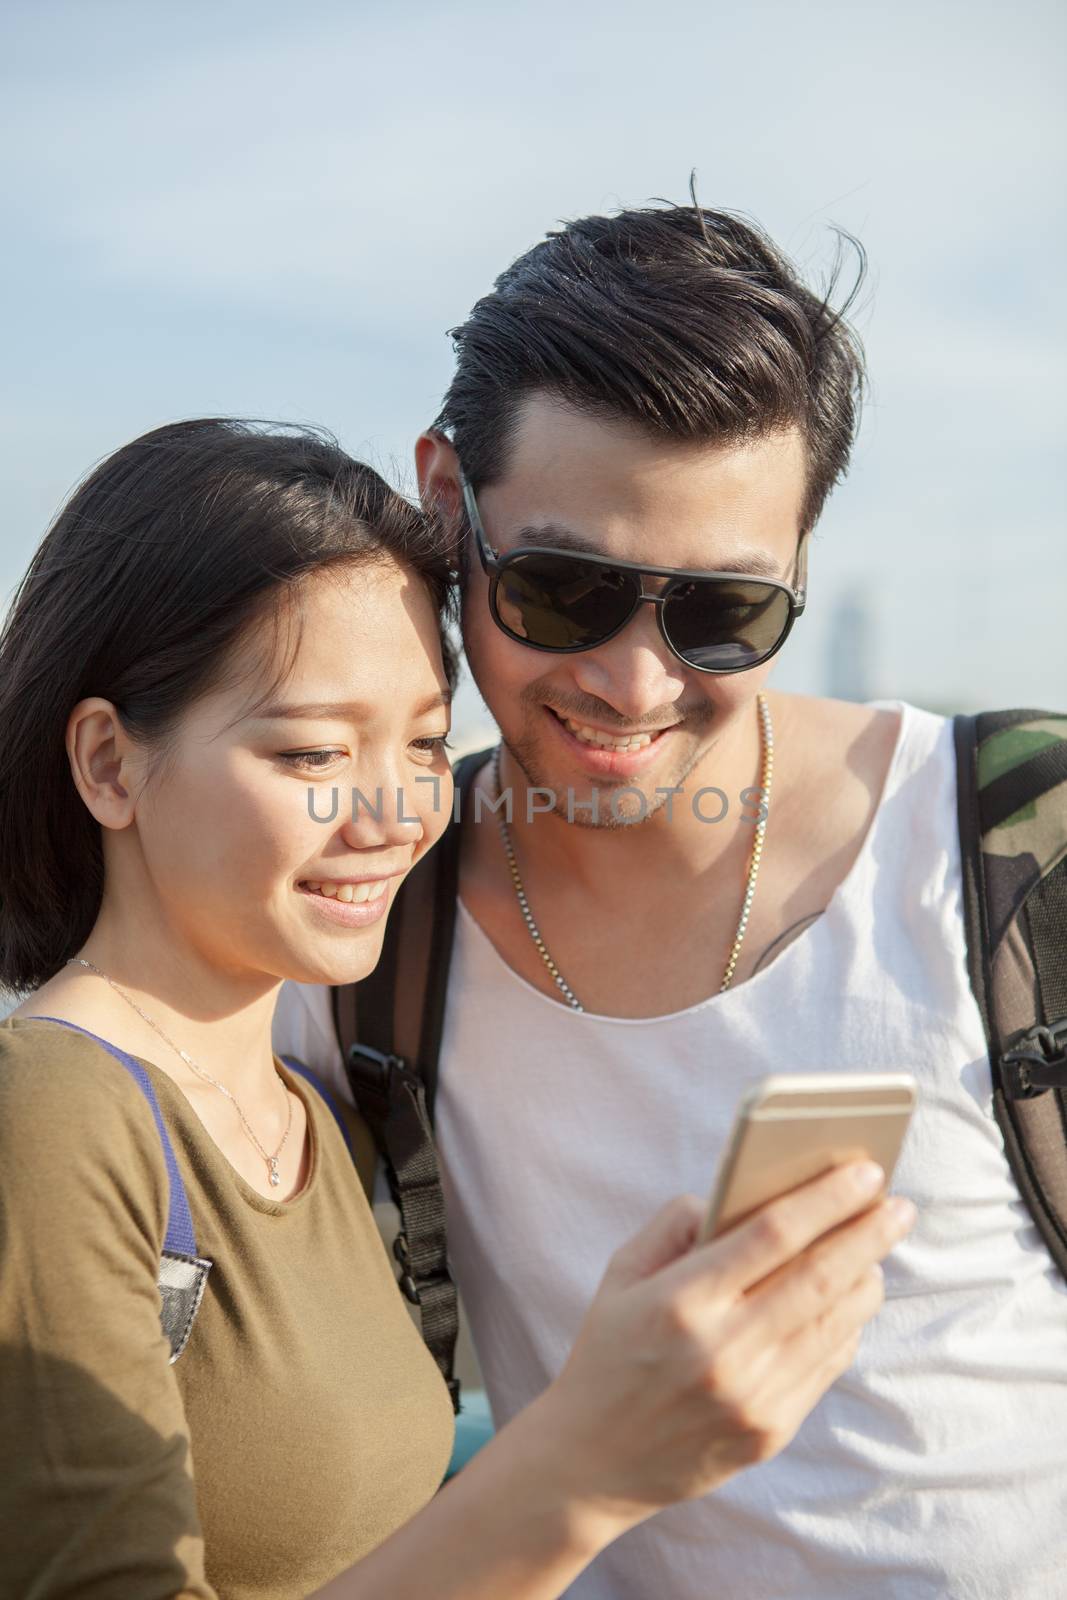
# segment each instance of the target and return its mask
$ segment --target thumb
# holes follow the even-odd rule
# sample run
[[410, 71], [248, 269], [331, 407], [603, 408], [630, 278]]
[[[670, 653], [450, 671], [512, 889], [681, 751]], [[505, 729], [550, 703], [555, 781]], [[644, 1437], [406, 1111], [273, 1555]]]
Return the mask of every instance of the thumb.
[[619, 1287], [638, 1282], [686, 1254], [693, 1247], [703, 1216], [706, 1202], [693, 1195], [681, 1195], [662, 1207], [643, 1229], [622, 1244], [612, 1255], [604, 1279]]

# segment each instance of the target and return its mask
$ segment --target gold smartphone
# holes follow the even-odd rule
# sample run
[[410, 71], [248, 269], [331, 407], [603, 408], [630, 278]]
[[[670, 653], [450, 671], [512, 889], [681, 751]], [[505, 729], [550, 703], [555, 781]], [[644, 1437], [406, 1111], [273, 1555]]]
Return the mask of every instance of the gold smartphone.
[[697, 1243], [708, 1242], [771, 1200], [816, 1177], [833, 1166], [869, 1156], [883, 1168], [888, 1183], [900, 1151], [917, 1096], [917, 1079], [906, 1073], [821, 1073], [772, 1075], [757, 1082], [741, 1101]]

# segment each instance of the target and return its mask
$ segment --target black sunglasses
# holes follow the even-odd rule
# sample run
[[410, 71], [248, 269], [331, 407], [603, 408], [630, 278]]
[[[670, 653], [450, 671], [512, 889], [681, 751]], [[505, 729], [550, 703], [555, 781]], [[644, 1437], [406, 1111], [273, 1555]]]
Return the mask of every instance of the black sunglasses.
[[[807, 536], [800, 538], [792, 586], [780, 580], [727, 572], [690, 571], [648, 566], [546, 547], [519, 547], [500, 557], [489, 544], [471, 485], [461, 471], [461, 489], [483, 569], [489, 577], [489, 605], [494, 621], [507, 636], [533, 648], [556, 653], [587, 651], [605, 643], [625, 628], [643, 602], [655, 605], [660, 633], [672, 653], [695, 671], [724, 674], [748, 670], [771, 658], [782, 646], [806, 601]], [[667, 579], [660, 593], [644, 593], [642, 577]]]

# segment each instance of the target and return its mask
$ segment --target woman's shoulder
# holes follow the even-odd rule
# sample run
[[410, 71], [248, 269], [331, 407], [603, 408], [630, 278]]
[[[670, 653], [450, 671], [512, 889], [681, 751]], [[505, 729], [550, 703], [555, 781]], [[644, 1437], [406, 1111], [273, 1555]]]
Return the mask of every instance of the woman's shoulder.
[[0, 1163], [10, 1184], [13, 1173], [22, 1173], [29, 1186], [42, 1186], [50, 1173], [102, 1172], [113, 1178], [116, 1185], [165, 1225], [169, 1181], [159, 1133], [151, 1105], [131, 1073], [95, 1037], [53, 1020], [31, 1016], [10, 1016], [0, 1021]]
[[77, 1104], [116, 1101], [131, 1105], [144, 1098], [128, 1070], [90, 1032], [44, 1016], [12, 1014], [0, 1021], [0, 1078], [5, 1092], [43, 1104], [61, 1100]]

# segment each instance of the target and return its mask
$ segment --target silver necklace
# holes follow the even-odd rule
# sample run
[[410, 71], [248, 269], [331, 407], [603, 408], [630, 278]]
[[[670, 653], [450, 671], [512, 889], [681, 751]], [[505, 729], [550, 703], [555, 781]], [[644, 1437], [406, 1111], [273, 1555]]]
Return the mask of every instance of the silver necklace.
[[[719, 992], [725, 991], [731, 983], [747, 929], [764, 842], [773, 770], [773, 733], [769, 708], [765, 695], [761, 690], [756, 697], [761, 733], [762, 756], [760, 788], [765, 805], [765, 814], [756, 824], [741, 913]], [[551, 955], [534, 919], [519, 870], [510, 829], [502, 808], [496, 813], [512, 882], [526, 927], [545, 966], [570, 1007], [577, 1012], [585, 1011], [583, 1006], [562, 975]], [[500, 767], [501, 745], [494, 752], [493, 769], [498, 805], [502, 794]]]
[[105, 979], [177, 1053], [194, 1072], [218, 1089], [233, 1102], [248, 1135], [267, 1164], [270, 1185], [279, 1187], [281, 1180], [278, 1165], [280, 1154], [289, 1135], [292, 1121], [292, 1098], [278, 1074], [288, 1101], [288, 1121], [282, 1139], [273, 1155], [264, 1148], [254, 1132], [236, 1098], [229, 1089], [191, 1059], [185, 1050], [180, 1048], [169, 1038], [160, 1025], [147, 1015], [140, 1006], [105, 973], [91, 962], [83, 958], [73, 957], [68, 959], [66, 964], [76, 963], [85, 966]]

